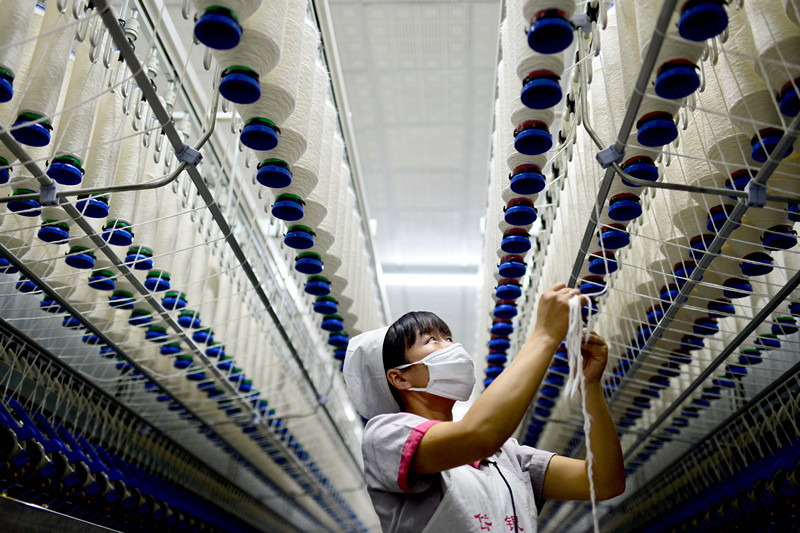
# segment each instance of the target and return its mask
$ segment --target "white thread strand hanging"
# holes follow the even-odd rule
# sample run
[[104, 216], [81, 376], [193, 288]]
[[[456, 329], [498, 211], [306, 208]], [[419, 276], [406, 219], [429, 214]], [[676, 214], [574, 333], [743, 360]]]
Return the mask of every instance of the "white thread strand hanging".
[[[588, 338], [591, 323], [587, 324], [585, 335], [581, 311], [581, 296], [575, 295], [569, 299], [569, 322], [566, 343], [570, 373], [564, 388], [566, 394], [572, 399], [578, 392], [581, 396], [581, 407], [584, 421], [583, 425], [586, 447], [587, 472], [589, 480], [590, 498], [592, 506], [592, 518], [595, 533], [600, 533], [596, 505], [596, 495], [593, 472], [594, 458], [591, 446], [590, 434], [591, 430], [591, 417], [587, 411], [586, 400], [586, 384], [583, 369], [583, 357], [581, 353], [581, 346]], [[588, 313], [589, 321], [592, 313]]]
[[[102, 95], [97, 103], [99, 111], [96, 116], [91, 140], [91, 144], [86, 157], [86, 172], [82, 184], [82, 188], [106, 187], [113, 178], [117, 163], [121, 144], [118, 140], [123, 137], [124, 127], [124, 115], [122, 111], [122, 100], [120, 94], [108, 92]], [[107, 211], [101, 217], [93, 216], [93, 218], [103, 218], [107, 215]]]
[[[125, 138], [120, 142], [119, 156], [112, 185], [116, 187], [132, 185], [139, 182], [139, 172], [142, 161], [142, 156], [147, 157], [147, 152], [143, 144], [141, 136], [134, 131], [131, 121], [126, 121], [124, 132]], [[108, 228], [119, 227], [126, 230], [132, 223], [137, 191], [120, 191], [112, 193], [109, 202]]]
[[[56, 4], [52, 3], [47, 7], [41, 29], [43, 36], [38, 39], [33, 57], [34, 68], [31, 79], [20, 104], [20, 123], [29, 125], [24, 130], [38, 130], [28, 121], [44, 119], [40, 126], [48, 125], [52, 126], [52, 121], [67, 74], [67, 68], [74, 32], [67, 16], [60, 13]], [[20, 138], [19, 130], [15, 136], [22, 144], [40, 146], [50, 144], [50, 133], [39, 132]]]

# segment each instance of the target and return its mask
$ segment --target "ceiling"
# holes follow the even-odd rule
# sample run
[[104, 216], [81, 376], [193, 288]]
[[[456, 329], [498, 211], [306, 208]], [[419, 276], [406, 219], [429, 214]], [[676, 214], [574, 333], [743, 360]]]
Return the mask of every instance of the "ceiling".
[[[478, 271], [483, 249], [481, 218], [485, 212], [500, 3], [496, 1], [397, 1], [329, 0], [340, 66], [344, 79], [368, 206], [373, 220], [378, 257], [387, 279], [387, 289], [392, 321], [410, 310], [431, 310], [450, 324], [454, 337], [477, 357], [475, 342], [477, 329], [487, 327], [489, 322], [478, 318]], [[392, 273], [437, 274], [443, 278], [430, 276], [421, 282], [432, 286], [418, 286], [418, 282], [394, 284]], [[435, 286], [440, 279], [457, 286]], [[458, 285], [461, 278], [472, 285]]]

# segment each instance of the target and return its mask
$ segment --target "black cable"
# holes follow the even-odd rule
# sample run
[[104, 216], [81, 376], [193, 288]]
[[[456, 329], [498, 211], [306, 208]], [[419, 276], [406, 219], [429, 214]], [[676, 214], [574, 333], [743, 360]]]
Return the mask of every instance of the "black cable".
[[514, 499], [513, 492], [510, 485], [503, 474], [496, 462], [487, 460], [487, 462], [495, 467], [506, 485], [508, 489], [511, 498], [512, 510], [514, 518], [514, 527], [515, 533], [519, 533], [518, 519], [516, 511]]

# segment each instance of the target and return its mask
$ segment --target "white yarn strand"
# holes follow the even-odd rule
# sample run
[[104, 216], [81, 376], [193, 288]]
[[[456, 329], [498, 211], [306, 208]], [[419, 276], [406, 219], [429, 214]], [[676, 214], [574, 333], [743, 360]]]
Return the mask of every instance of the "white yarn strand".
[[592, 519], [595, 533], [600, 532], [596, 506], [596, 494], [593, 476], [593, 469], [594, 459], [591, 447], [590, 433], [591, 429], [591, 417], [588, 413], [586, 403], [585, 378], [583, 371], [583, 358], [581, 354], [581, 345], [588, 340], [590, 329], [591, 313], [588, 314], [588, 323], [584, 334], [584, 327], [581, 314], [581, 297], [576, 295], [569, 299], [569, 322], [566, 343], [570, 373], [564, 389], [568, 397], [573, 398], [577, 392], [581, 394], [581, 407], [584, 420], [583, 425], [586, 447], [587, 474], [589, 479], [590, 497], [592, 508]]

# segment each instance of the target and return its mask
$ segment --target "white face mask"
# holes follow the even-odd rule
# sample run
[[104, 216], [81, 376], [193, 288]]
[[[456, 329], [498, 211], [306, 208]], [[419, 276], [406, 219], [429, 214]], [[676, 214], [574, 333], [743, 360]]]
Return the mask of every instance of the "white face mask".
[[465, 401], [469, 399], [475, 385], [474, 364], [472, 358], [464, 349], [461, 344], [457, 343], [434, 352], [419, 361], [395, 367], [399, 371], [416, 364], [423, 364], [427, 366], [429, 374], [429, 380], [427, 386], [423, 388], [415, 387], [406, 390], [426, 392], [437, 396], [460, 401]]

